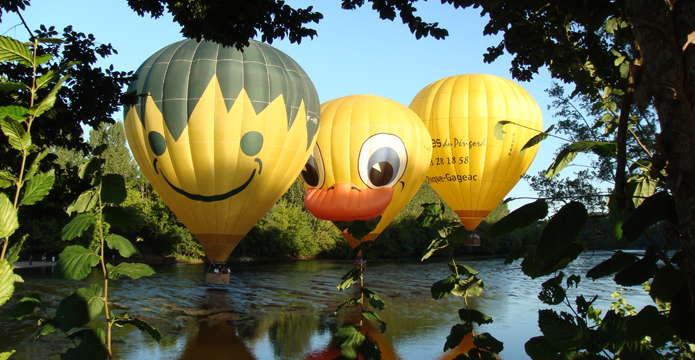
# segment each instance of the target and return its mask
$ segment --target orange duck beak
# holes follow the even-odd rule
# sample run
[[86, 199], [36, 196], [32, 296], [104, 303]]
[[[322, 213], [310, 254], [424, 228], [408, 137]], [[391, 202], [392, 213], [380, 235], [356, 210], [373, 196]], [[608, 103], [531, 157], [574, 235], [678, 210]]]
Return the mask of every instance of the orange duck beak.
[[336, 222], [341, 221], [351, 221], [360, 220], [364, 221], [374, 219], [381, 215], [390, 204], [394, 190], [392, 187], [384, 187], [375, 189], [365, 188], [359, 188], [350, 183], [336, 183], [332, 186], [325, 189], [309, 188], [305, 196], [304, 202], [306, 209], [319, 219], [332, 221]]

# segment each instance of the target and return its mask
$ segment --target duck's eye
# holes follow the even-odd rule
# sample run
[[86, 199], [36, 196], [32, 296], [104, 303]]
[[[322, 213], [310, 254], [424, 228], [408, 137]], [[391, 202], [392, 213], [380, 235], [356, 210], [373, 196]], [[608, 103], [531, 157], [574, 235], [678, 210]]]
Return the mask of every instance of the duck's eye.
[[407, 164], [407, 154], [402, 140], [396, 136], [391, 134], [376, 134], [365, 141], [361, 148], [358, 163], [359, 174], [362, 181], [370, 188], [377, 188], [386, 186], [393, 187], [403, 175]]
[[322, 187], [324, 182], [325, 176], [324, 165], [320, 150], [318, 144], [316, 144], [313, 149], [312, 154], [308, 160], [305, 166], [302, 170], [300, 174], [301, 179], [307, 187], [313, 187], [318, 188]]

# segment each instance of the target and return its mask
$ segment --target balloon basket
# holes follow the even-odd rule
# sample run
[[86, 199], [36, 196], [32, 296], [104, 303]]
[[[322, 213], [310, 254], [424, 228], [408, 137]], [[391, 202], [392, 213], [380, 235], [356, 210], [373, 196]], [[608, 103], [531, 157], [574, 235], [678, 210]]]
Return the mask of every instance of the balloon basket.
[[481, 246], [481, 239], [480, 235], [474, 232], [471, 232], [464, 240], [464, 246], [474, 246], [478, 247]]
[[212, 273], [206, 273], [206, 283], [211, 284], [216, 284], [220, 285], [229, 284], [230, 277], [229, 273], [218, 274]]
[[211, 262], [205, 275], [206, 283], [211, 284], [216, 284], [220, 285], [229, 284], [230, 276], [230, 272], [225, 263]]

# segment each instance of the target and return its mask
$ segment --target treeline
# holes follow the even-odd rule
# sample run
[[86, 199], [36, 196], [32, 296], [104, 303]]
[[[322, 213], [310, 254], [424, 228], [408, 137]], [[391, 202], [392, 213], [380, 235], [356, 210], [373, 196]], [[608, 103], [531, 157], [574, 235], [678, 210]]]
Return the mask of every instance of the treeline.
[[[105, 124], [90, 132], [90, 147], [108, 144], [108, 149], [104, 153], [106, 173], [118, 173], [124, 176], [128, 191], [127, 199], [122, 205], [131, 216], [126, 225], [115, 226], [106, 230], [133, 240], [146, 257], [184, 261], [204, 260], [205, 255], [197, 241], [169, 209], [139, 171], [128, 150], [122, 123], [110, 125]], [[303, 205], [304, 190], [298, 179], [283, 196], [254, 227], [231, 254], [231, 260], [239, 261], [254, 260], [327, 258], [344, 258], [351, 250], [347, 243], [331, 222], [316, 219]], [[28, 235], [22, 255], [27, 259], [30, 252], [36, 258], [42, 254], [57, 255], [66, 245], [77, 244], [89, 247], [94, 235], [88, 231], [82, 237], [70, 242], [61, 241], [61, 230], [69, 221], [65, 208], [90, 184], [76, 183], [78, 168], [90, 158], [77, 151], [55, 148], [53, 152], [57, 171], [56, 184], [51, 196], [26, 212], [20, 213], [21, 227], [18, 233]], [[458, 224], [458, 217], [445, 203], [442, 219], [435, 227], [421, 227], [416, 220], [423, 210], [423, 204], [443, 203], [435, 191], [425, 182], [411, 201], [376, 240], [372, 247], [381, 257], [420, 257], [433, 239], [438, 237], [438, 228]], [[540, 221], [534, 225], [497, 238], [489, 239], [484, 234], [491, 225], [509, 213], [507, 204], [500, 204], [476, 230], [482, 236], [481, 247], [467, 247], [460, 241], [454, 241], [452, 251], [456, 254], [505, 254], [522, 245], [534, 245], [546, 223]], [[614, 248], [616, 244], [605, 219], [597, 218], [593, 226], [587, 228], [582, 238], [596, 248]]]

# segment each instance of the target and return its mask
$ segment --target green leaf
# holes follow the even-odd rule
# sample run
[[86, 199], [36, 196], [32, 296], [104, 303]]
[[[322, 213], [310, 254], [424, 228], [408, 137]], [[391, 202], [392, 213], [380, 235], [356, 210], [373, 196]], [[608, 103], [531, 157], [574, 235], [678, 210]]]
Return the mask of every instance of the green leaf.
[[652, 299], [659, 305], [664, 305], [671, 302], [678, 292], [688, 284], [685, 275], [681, 270], [666, 266], [663, 266], [657, 271], [651, 284], [649, 293]]
[[504, 264], [508, 265], [521, 258], [525, 256], [528, 252], [528, 246], [523, 245], [513, 250], [509, 253], [505, 259]]
[[126, 226], [132, 222], [133, 218], [130, 212], [120, 207], [106, 206], [103, 210], [104, 220], [111, 225]]
[[622, 231], [622, 226], [626, 220], [627, 220], [634, 210], [633, 202], [629, 201], [625, 202], [625, 206], [622, 210], [618, 210], [617, 202], [617, 197], [614, 190], [612, 194], [609, 196], [607, 205], [609, 210], [609, 214], [608, 221], [612, 228], [614, 233], [615, 239], [620, 239], [623, 235]]
[[0, 306], [1, 306], [10, 299], [14, 291], [14, 279], [13, 266], [5, 260], [0, 260]]
[[627, 340], [640, 342], [646, 336], [651, 337], [651, 345], [655, 348], [663, 347], [669, 341], [673, 340], [674, 333], [669, 324], [668, 318], [660, 313], [658, 309], [651, 305], [646, 306], [636, 315], [627, 317]]
[[67, 224], [62, 230], [62, 240], [68, 241], [81, 236], [90, 226], [96, 222], [96, 215], [89, 213], [84, 213], [78, 215]]
[[578, 153], [587, 152], [591, 151], [600, 155], [615, 153], [617, 146], [615, 143], [592, 141], [579, 141], [568, 145], [560, 152], [555, 160], [546, 171], [545, 177], [551, 178], [558, 174], [563, 169], [575, 158]]
[[503, 121], [499, 121], [495, 124], [494, 131], [494, 135], [497, 140], [504, 140], [504, 134], [506, 133], [504, 130], [504, 126], [508, 124], [515, 124], [514, 122], [506, 120], [501, 120]]
[[381, 353], [378, 343], [365, 339], [359, 347], [358, 349], [360, 354], [362, 354], [364, 358], [363, 360], [382, 360]]
[[526, 354], [533, 360], [542, 360], [551, 359], [561, 351], [558, 348], [554, 346], [546, 339], [542, 336], [534, 337], [527, 341], [524, 346]]
[[23, 43], [9, 37], [4, 36], [0, 36], [0, 62], [11, 61], [16, 61], [25, 66], [30, 67], [33, 65], [32, 54], [28, 47]]
[[50, 172], [38, 174], [30, 178], [26, 185], [26, 187], [20, 205], [31, 205], [43, 199], [53, 187], [55, 179], [55, 170], [51, 168]]
[[3, 132], [9, 139], [9, 143], [14, 149], [22, 152], [26, 151], [28, 152], [30, 148], [32, 143], [31, 138], [29, 133], [27, 133], [21, 123], [15, 120], [8, 117], [0, 118], [0, 126]]
[[433, 300], [438, 300], [443, 298], [449, 295], [458, 283], [458, 280], [455, 275], [450, 275], [450, 276], [433, 284], [431, 287], [431, 292]]
[[450, 333], [447, 337], [444, 347], [443, 351], [445, 352], [450, 349], [454, 349], [459, 346], [459, 345], [463, 340], [466, 335], [472, 332], [473, 328], [472, 324], [455, 324], [451, 329]]
[[13, 264], [19, 260], [19, 255], [25, 241], [28, 237], [28, 234], [25, 234], [20, 240], [11, 246], [9, 250], [6, 254], [5, 259], [8, 263]]
[[375, 309], [380, 310], [384, 310], [385, 306], [385, 304], [383, 300], [375, 293], [371, 291], [366, 288], [361, 288], [360, 290], [362, 294], [367, 297], [368, 300], [370, 305], [371, 306]]
[[669, 320], [671, 327], [675, 332], [678, 337], [691, 343], [691, 344], [695, 344], [695, 327], [692, 326], [695, 322], [695, 311], [693, 311], [691, 307], [692, 301], [690, 294], [687, 288], [683, 288], [672, 300], [669, 317]]
[[452, 295], [463, 297], [476, 297], [481, 295], [484, 289], [484, 284], [483, 280], [473, 276], [467, 279], [459, 280], [459, 281], [451, 292]]
[[0, 118], [4, 118], [9, 117], [19, 123], [24, 122], [28, 117], [28, 109], [21, 106], [16, 106], [13, 105], [9, 106], [4, 106], [0, 107]]
[[[38, 153], [37, 153], [33, 161], [27, 172], [26, 176], [23, 179], [28, 180], [32, 179], [38, 170], [38, 166], [42, 159], [43, 160], [48, 154], [48, 150], [44, 150]], [[54, 170], [50, 170], [53, 171], [54, 173]]]
[[631, 243], [635, 241], [651, 226], [663, 220], [670, 220], [675, 223], [678, 223], [675, 207], [675, 201], [672, 196], [665, 191], [662, 191], [644, 200], [642, 204], [638, 207], [622, 225], [623, 235], [622, 240]]
[[542, 199], [540, 199], [532, 203], [520, 207], [492, 225], [485, 233], [485, 237], [489, 238], [493, 238], [507, 234], [517, 229], [525, 227], [545, 218], [548, 213], [548, 207], [546, 201]]
[[61, 331], [67, 332], [74, 328], [80, 327], [86, 325], [100, 313], [104, 307], [104, 302], [102, 296], [103, 291], [102, 287], [96, 284], [91, 284], [89, 288], [79, 288], [69, 296], [63, 299], [56, 310], [55, 320], [59, 322]]
[[99, 197], [99, 193], [94, 189], [90, 189], [85, 191], [74, 201], [70, 204], [66, 210], [67, 214], [70, 216], [73, 212], [82, 213], [92, 210], [98, 203]]
[[60, 77], [60, 73], [57, 71], [53, 70], [49, 70], [43, 75], [36, 79], [36, 87], [39, 89], [43, 88], [47, 86], [54, 81], [55, 81]]
[[351, 223], [347, 231], [348, 233], [352, 235], [355, 239], [360, 240], [367, 235], [376, 228], [381, 219], [381, 216], [377, 217], [377, 218], [365, 221], [360, 220], [356, 220]]
[[564, 312], [559, 315], [554, 310], [539, 310], [539, 327], [545, 338], [553, 346], [559, 348], [570, 348], [578, 346], [581, 342], [583, 337], [582, 329], [577, 325], [573, 316]]
[[161, 335], [158, 330], [148, 323], [140, 318], [134, 317], [128, 314], [126, 314], [119, 316], [113, 318], [113, 324], [117, 326], [122, 325], [131, 325], [137, 327], [139, 330], [147, 332], [155, 341], [159, 342], [161, 339]]
[[78, 175], [81, 179], [85, 179], [93, 175], [102, 168], [101, 167], [105, 162], [105, 160], [96, 157], [92, 157], [89, 161], [80, 166]]
[[432, 241], [428, 247], [425, 251], [421, 259], [421, 261], [423, 261], [434, 255], [434, 253], [440, 250], [444, 249], [449, 246], [449, 241], [445, 238], [437, 238], [432, 240]]
[[464, 275], [468, 278], [478, 275], [479, 272], [468, 266], [463, 264], [456, 264], [456, 266], [455, 267], [453, 263], [448, 263], [448, 266], [452, 273], [456, 273], [460, 275]]
[[493, 319], [485, 314], [477, 310], [473, 309], [469, 309], [463, 308], [458, 311], [460, 319], [465, 322], [470, 323], [475, 323], [480, 326], [481, 325], [493, 323]]
[[108, 148], [108, 144], [101, 144], [92, 149], [92, 154], [95, 156], [99, 156], [103, 154], [105, 150], [109, 149]]
[[358, 281], [359, 281], [362, 275], [360, 267], [354, 267], [340, 279], [341, 281], [338, 286], [337, 285], [338, 290], [343, 290], [349, 288], [353, 284]]
[[422, 227], [429, 227], [437, 221], [442, 219], [442, 215], [444, 210], [444, 206], [442, 202], [437, 203], [425, 203], [420, 205], [423, 209], [421, 213], [416, 220], [417, 224]]
[[542, 289], [538, 296], [539, 300], [546, 304], [551, 305], [555, 305], [559, 304], [563, 302], [566, 296], [565, 291], [560, 285], [564, 276], [563, 272], [559, 272], [557, 276], [546, 281], [542, 285]]
[[632, 254], [625, 253], [621, 251], [617, 251], [613, 256], [597, 265], [593, 268], [587, 272], [586, 277], [590, 278], [594, 280], [604, 277], [608, 276], [622, 269], [635, 262], [640, 258]]
[[577, 243], [573, 243], [555, 253], [552, 257], [540, 262], [534, 261], [533, 252], [527, 254], [521, 264], [522, 270], [526, 275], [535, 278], [551, 274], [566, 267], [571, 262], [579, 256], [585, 249], [583, 245]]
[[54, 268], [56, 275], [65, 279], [80, 280], [87, 276], [93, 267], [99, 263], [100, 257], [91, 250], [78, 245], [73, 245], [65, 248], [61, 254]]
[[17, 214], [17, 211], [5, 193], [0, 193], [0, 239], [6, 238], [12, 235], [19, 226]]
[[29, 109], [29, 114], [35, 116], [33, 117], [38, 117], [53, 107], [56, 99], [58, 90], [62, 87], [62, 83], [68, 79], [71, 75], [65, 75], [57, 82], [49, 93], [37, 104], [36, 104]]
[[8, 187], [16, 185], [17, 179], [12, 173], [7, 170], [0, 170], [0, 188], [8, 188]]
[[647, 197], [648, 198], [653, 195], [658, 183], [658, 179], [651, 179], [648, 175], [643, 174], [634, 176], [629, 179], [627, 185], [627, 193], [631, 194], [633, 203], [635, 208], [639, 207]]
[[534, 257], [534, 262], [542, 262], [551, 257], [557, 252], [571, 244], [581, 232], [585, 223], [588, 218], [588, 214], [583, 204], [578, 202], [573, 201], [563, 206], [549, 221], [547, 225], [541, 234], [535, 250]]
[[367, 311], [363, 310], [362, 312], [362, 316], [366, 319], [371, 321], [379, 325], [379, 327], [382, 334], [386, 331], [386, 323], [380, 318], [378, 314], [372, 311]]
[[12, 350], [8, 352], [4, 352], [0, 353], [0, 360], [6, 360], [12, 355], [16, 352], [16, 350]]
[[504, 347], [502, 342], [498, 340], [488, 333], [484, 333], [473, 337], [473, 341], [474, 345], [480, 349], [483, 349], [493, 354], [497, 354], [503, 351]]
[[546, 131], [535, 136], [528, 140], [528, 142], [524, 145], [520, 151], [520, 154], [522, 154], [528, 149], [539, 144], [544, 140], [546, 140], [549, 136], [549, 135]]
[[125, 258], [128, 258], [134, 255], [141, 257], [140, 253], [134, 245], [127, 239], [119, 235], [115, 234], [110, 234], [105, 239], [109, 248], [112, 249], [118, 250], [120, 255]]
[[644, 256], [640, 259], [621, 270], [615, 275], [614, 280], [618, 285], [627, 286], [639, 285], [647, 281], [655, 275], [658, 269], [657, 263], [658, 259], [652, 248], [648, 248]]
[[27, 316], [32, 315], [35, 308], [45, 309], [45, 307], [41, 301], [40, 295], [36, 294], [32, 294], [21, 299], [13, 308], [8, 315], [10, 318], [20, 320]]
[[25, 90], [29, 89], [29, 86], [21, 82], [17, 82], [5, 81], [4, 82], [0, 82], [0, 91], [4, 92], [9, 93], [15, 92], [21, 90]]
[[55, 332], [59, 326], [55, 321], [51, 320], [47, 320], [43, 318], [39, 320], [39, 328], [34, 335], [34, 338], [37, 339], [42, 336], [46, 336], [51, 334]]
[[338, 311], [343, 307], [346, 306], [355, 306], [361, 304], [361, 298], [354, 298], [347, 300], [339, 305], [334, 312], [334, 315], [337, 315]]
[[353, 324], [347, 324], [340, 327], [334, 336], [335, 345], [340, 349], [341, 356], [351, 359], [357, 359], [358, 354], [356, 348], [360, 346], [365, 339], [364, 335], [361, 334]]
[[116, 280], [123, 276], [127, 276], [133, 279], [137, 279], [144, 276], [149, 276], [154, 274], [156, 272], [149, 265], [140, 263], [127, 263], [123, 262], [114, 267], [109, 265], [108, 269], [108, 275], [109, 279]]
[[61, 355], [61, 360], [107, 359], [109, 354], [104, 344], [105, 342], [105, 335], [102, 329], [97, 328], [95, 329], [89, 328], [79, 332], [79, 335], [82, 339], [76, 348], [69, 348], [65, 354]]
[[127, 193], [125, 185], [125, 181], [122, 175], [118, 174], [106, 174], [102, 179], [101, 196], [104, 203], [112, 204], [116, 206], [121, 204], [127, 197]]

